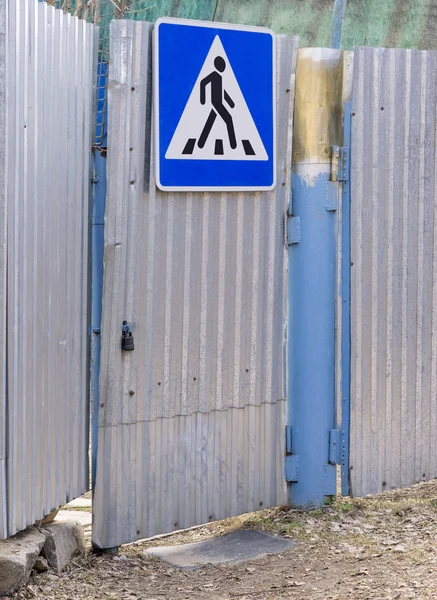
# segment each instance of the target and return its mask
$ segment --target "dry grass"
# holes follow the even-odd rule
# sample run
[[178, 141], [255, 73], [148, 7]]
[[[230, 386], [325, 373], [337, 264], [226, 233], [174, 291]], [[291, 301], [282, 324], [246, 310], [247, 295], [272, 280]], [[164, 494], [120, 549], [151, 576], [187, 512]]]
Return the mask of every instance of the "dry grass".
[[[22, 599], [37, 598], [58, 600], [116, 598], [122, 600], [182, 599], [197, 600], [291, 598], [298, 600], [360, 600], [383, 599], [392, 600], [437, 598], [437, 481], [433, 480], [402, 491], [393, 491], [362, 499], [341, 498], [322, 510], [302, 511], [280, 507], [226, 520], [154, 540], [149, 540], [122, 547], [119, 560], [89, 554], [87, 558], [74, 564], [60, 577], [52, 573], [36, 576], [16, 597]], [[171, 545], [202, 540], [240, 528], [254, 528], [294, 539], [298, 545], [292, 550], [279, 555], [266, 556], [243, 564], [201, 568], [186, 573], [143, 555], [143, 549], [158, 545]]]

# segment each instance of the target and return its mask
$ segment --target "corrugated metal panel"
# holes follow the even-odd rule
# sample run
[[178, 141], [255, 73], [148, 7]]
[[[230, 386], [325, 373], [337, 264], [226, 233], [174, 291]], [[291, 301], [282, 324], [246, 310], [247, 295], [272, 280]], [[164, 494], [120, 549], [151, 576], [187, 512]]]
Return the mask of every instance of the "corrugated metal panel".
[[395, 487], [404, 487], [420, 480], [437, 477], [437, 214], [436, 143], [437, 53], [414, 51], [360, 48], [355, 51], [353, 94], [351, 199], [352, 207], [352, 305], [351, 478], [353, 495], [358, 496]]
[[8, 297], [7, 326], [8, 378], [8, 535], [14, 534], [89, 489], [88, 469], [89, 389], [88, 362], [88, 323], [89, 319], [88, 250], [90, 163], [92, 137], [95, 66], [93, 58], [97, 49], [96, 28], [35, 0], [12, 1], [8, 2], [8, 34], [9, 96], [7, 122]]
[[0, 448], [0, 539], [6, 538], [7, 526], [6, 472], [6, 396], [5, 392], [6, 378], [6, 274], [6, 170], [6, 114], [7, 98], [6, 31], [7, 21], [6, 6], [3, 1], [0, 5], [0, 180], [1, 184], [0, 191], [0, 337]]
[[[103, 307], [98, 465], [94, 507], [94, 542], [101, 547], [111, 547], [146, 536], [286, 502], [284, 475], [285, 379], [284, 356], [286, 301], [284, 218], [290, 193], [291, 129], [297, 39], [278, 37], [278, 186], [273, 193], [163, 193], [156, 189], [151, 158], [151, 25], [118, 20], [112, 26], [109, 90], [108, 186], [105, 232], [105, 275]], [[120, 349], [122, 320], [134, 323], [135, 352], [123, 354]]]

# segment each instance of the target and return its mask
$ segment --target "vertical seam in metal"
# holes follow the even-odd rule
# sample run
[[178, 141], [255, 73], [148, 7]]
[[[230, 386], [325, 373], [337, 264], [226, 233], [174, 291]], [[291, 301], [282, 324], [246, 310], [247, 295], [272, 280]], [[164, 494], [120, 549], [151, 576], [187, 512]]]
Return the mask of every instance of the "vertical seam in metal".
[[341, 491], [344, 496], [349, 495], [350, 491], [349, 476], [350, 448], [350, 398], [351, 376], [351, 258], [350, 235], [351, 231], [350, 208], [351, 199], [350, 188], [350, 171], [351, 157], [350, 153], [351, 141], [351, 103], [346, 101], [344, 111], [344, 146], [347, 150], [346, 180], [343, 185], [342, 214], [342, 270], [341, 274], [342, 288], [342, 335], [341, 368], [342, 414], [341, 444], [342, 449], [341, 472]]

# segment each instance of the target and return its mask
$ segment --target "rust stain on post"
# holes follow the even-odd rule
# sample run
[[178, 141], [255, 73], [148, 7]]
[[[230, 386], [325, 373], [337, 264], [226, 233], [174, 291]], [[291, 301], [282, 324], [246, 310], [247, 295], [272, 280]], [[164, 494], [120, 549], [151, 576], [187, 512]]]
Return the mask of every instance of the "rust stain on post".
[[317, 164], [330, 163], [331, 157], [331, 146], [342, 144], [343, 77], [344, 69], [343, 60], [344, 52], [336, 49], [318, 48], [304, 48], [298, 50], [296, 80], [293, 149], [293, 164], [302, 163], [312, 163]]

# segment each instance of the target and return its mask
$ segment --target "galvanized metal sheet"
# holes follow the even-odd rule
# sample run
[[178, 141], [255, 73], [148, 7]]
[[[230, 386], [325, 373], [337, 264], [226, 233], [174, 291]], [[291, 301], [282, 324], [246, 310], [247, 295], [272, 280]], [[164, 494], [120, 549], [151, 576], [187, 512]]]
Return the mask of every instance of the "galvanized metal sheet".
[[8, 388], [8, 446], [7, 467], [8, 521], [7, 534], [12, 535], [89, 489], [88, 462], [89, 396], [88, 341], [89, 306], [88, 253], [90, 167], [95, 79], [96, 29], [83, 21], [34, 0], [8, 1], [8, 32], [7, 177], [8, 245], [7, 273], [8, 281], [7, 316]]
[[352, 286], [351, 481], [353, 495], [360, 496], [410, 484], [437, 476], [437, 293], [437, 216], [436, 141], [437, 53], [420, 51], [359, 48], [355, 52], [352, 116], [351, 230], [352, 248]]
[[6, 473], [5, 464], [6, 458], [6, 395], [5, 391], [6, 379], [6, 270], [6, 157], [6, 131], [7, 81], [6, 46], [7, 18], [5, 2], [0, 4], [0, 183], [0, 306], [0, 425], [0, 539], [6, 537], [7, 524]]
[[[101, 547], [111, 547], [143, 537], [286, 502], [284, 474], [285, 384], [284, 353], [286, 309], [284, 218], [290, 194], [291, 130], [297, 40], [278, 36], [278, 186], [272, 193], [163, 193], [156, 189], [151, 151], [151, 24], [117, 21], [112, 24], [109, 88], [108, 187], [105, 229], [105, 269], [103, 306], [98, 463], [94, 508], [94, 543]], [[136, 350], [130, 353], [120, 351], [122, 320], [132, 322]]]

